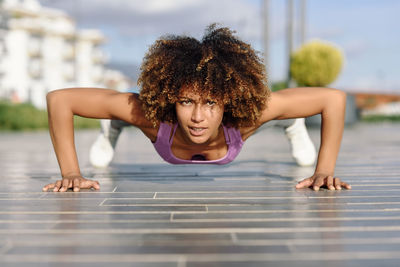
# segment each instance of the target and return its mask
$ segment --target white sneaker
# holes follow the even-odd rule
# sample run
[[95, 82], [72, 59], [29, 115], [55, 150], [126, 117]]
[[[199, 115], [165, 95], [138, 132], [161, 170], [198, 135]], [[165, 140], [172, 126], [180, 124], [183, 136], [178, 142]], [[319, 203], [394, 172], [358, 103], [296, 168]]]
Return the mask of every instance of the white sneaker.
[[92, 165], [96, 167], [107, 167], [112, 160], [114, 155], [114, 150], [119, 136], [121, 132], [121, 128], [115, 128], [111, 126], [111, 120], [101, 120], [101, 132], [92, 146], [90, 150], [90, 154], [89, 158]]
[[292, 155], [296, 161], [299, 166], [310, 166], [314, 164], [316, 160], [317, 156], [315, 147], [308, 134], [307, 130], [305, 126], [305, 118], [296, 119], [292, 125], [285, 129], [286, 134], [290, 142], [292, 151]]

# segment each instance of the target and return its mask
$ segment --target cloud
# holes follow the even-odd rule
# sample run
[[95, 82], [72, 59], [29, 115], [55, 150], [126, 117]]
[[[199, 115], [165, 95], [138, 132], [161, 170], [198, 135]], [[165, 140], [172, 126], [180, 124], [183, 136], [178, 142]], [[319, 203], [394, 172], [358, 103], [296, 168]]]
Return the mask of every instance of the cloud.
[[77, 19], [79, 24], [88, 27], [100, 27], [105, 25], [117, 28], [121, 34], [132, 36], [161, 35], [167, 33], [189, 33], [200, 36], [206, 26], [213, 22], [221, 22], [224, 26], [228, 26], [236, 29], [241, 36], [246, 39], [259, 39], [261, 35], [261, 24], [260, 20], [261, 10], [261, 6], [256, 2], [251, 2], [244, 0], [221, 0], [217, 1], [211, 0], [134, 0], [130, 1], [124, 0], [88, 0], [82, 1], [78, 0], [70, 1], [52, 0], [41, 0], [42, 5], [61, 9]]
[[[134, 62], [140, 62], [149, 44], [153, 43], [155, 39], [164, 34], [187, 34], [197, 38], [201, 37], [206, 26], [213, 22], [218, 22], [237, 31], [237, 35], [260, 51], [262, 36], [262, 0], [101, 0], [39, 0], [43, 5], [63, 10], [76, 19], [80, 28], [98, 28], [104, 32], [109, 41], [103, 46], [115, 61]], [[387, 76], [386, 80], [389, 87], [400, 84], [397, 73], [392, 74], [395, 63], [399, 63], [395, 57], [400, 39], [398, 34], [394, 34], [398, 20], [398, 12], [400, 5], [400, 1], [389, 0], [383, 1], [362, 0], [347, 1], [343, 0], [333, 1], [327, 1], [309, 0], [307, 6], [307, 37], [323, 39], [335, 43], [344, 49], [347, 60], [344, 74], [340, 80], [340, 84], [364, 87], [370, 86], [374, 83], [371, 79], [375, 74], [378, 64]], [[276, 0], [271, 2], [270, 18], [270, 44], [271, 72], [272, 76], [281, 77], [287, 75], [284, 65], [286, 61], [285, 46], [286, 12], [285, 5], [286, 1]]]

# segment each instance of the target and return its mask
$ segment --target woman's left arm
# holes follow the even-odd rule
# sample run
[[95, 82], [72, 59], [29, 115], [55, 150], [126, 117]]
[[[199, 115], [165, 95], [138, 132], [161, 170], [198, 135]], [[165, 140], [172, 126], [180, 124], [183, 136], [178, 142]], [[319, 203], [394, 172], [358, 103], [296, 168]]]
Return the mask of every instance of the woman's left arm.
[[261, 124], [273, 119], [284, 119], [306, 117], [321, 113], [321, 141], [316, 168], [314, 175], [299, 182], [295, 188], [301, 188], [312, 187], [317, 192], [321, 186], [325, 186], [331, 190], [339, 190], [343, 188], [349, 189], [352, 187], [334, 176], [334, 171], [342, 137], [344, 125], [344, 121], [346, 102], [346, 94], [340, 90], [325, 88], [316, 88], [307, 87], [303, 88], [297, 88], [287, 89], [272, 93], [270, 100], [266, 109], [264, 110], [260, 119]]

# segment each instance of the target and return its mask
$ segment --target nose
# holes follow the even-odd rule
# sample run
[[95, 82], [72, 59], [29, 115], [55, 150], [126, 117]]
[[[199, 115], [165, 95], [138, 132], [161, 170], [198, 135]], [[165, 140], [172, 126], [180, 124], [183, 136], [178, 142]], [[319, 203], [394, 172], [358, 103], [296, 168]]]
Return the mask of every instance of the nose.
[[198, 123], [203, 121], [204, 120], [204, 116], [203, 111], [201, 107], [201, 105], [197, 105], [199, 104], [195, 105], [193, 110], [192, 113], [192, 118], [191, 116], [192, 121]]

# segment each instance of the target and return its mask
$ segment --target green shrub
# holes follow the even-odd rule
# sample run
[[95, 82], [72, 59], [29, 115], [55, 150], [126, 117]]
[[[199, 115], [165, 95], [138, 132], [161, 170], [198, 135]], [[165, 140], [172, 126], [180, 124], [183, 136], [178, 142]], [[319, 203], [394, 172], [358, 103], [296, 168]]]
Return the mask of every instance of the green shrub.
[[42, 129], [47, 128], [47, 116], [46, 111], [36, 109], [33, 105], [26, 103], [18, 104], [14, 104], [4, 101], [0, 102], [0, 130], [14, 130], [37, 129]]
[[341, 51], [333, 45], [326, 42], [315, 40], [303, 45], [303, 46], [291, 55], [291, 64], [290, 69], [292, 78], [294, 79], [299, 86], [326, 86], [335, 80], [340, 72], [344, 60]]
[[94, 119], [86, 118], [78, 116], [74, 116], [74, 128], [77, 129], [85, 129], [100, 128], [100, 124], [98, 119]]
[[[25, 130], [48, 129], [47, 111], [38, 109], [31, 104], [28, 103], [14, 104], [7, 101], [0, 101], [0, 130], [9, 130], [14, 131]], [[98, 128], [99, 124], [98, 120], [84, 118], [75, 116], [74, 121], [75, 129], [92, 128]]]
[[277, 91], [288, 88], [289, 86], [287, 82], [288, 81], [279, 81], [281, 82], [276, 82], [272, 83], [271, 87], [271, 91]]
[[366, 115], [362, 116], [362, 121], [369, 122], [400, 122], [400, 115]]

